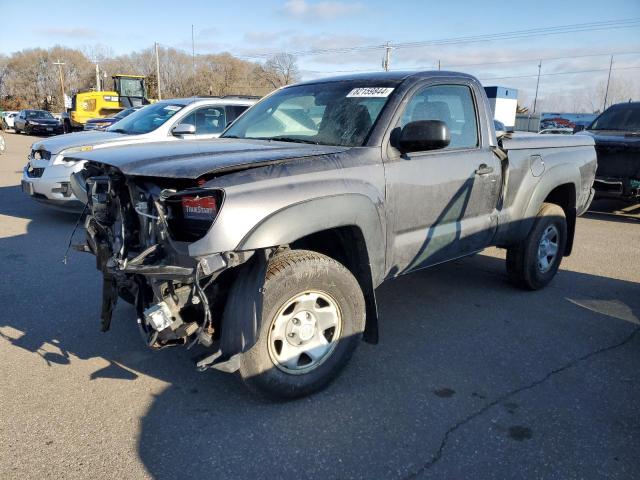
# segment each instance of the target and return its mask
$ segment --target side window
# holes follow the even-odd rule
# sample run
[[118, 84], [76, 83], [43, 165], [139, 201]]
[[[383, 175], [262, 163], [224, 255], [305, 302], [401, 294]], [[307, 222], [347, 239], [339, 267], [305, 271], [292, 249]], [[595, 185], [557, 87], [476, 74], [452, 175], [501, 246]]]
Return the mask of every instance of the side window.
[[478, 139], [477, 118], [472, 95], [469, 87], [461, 85], [439, 85], [425, 88], [414, 95], [408, 104], [401, 118], [398, 126], [402, 127], [410, 122], [422, 120], [440, 120], [447, 124], [451, 137], [451, 142], [447, 149], [478, 147]]
[[239, 105], [233, 105], [231, 106], [227, 106], [226, 108], [227, 116], [226, 118], [227, 124], [232, 122], [236, 120], [248, 107], [249, 106]]
[[198, 109], [188, 114], [185, 118], [181, 120], [180, 124], [190, 124], [196, 127], [195, 135], [201, 135], [221, 133], [224, 129], [226, 125], [226, 116], [224, 107], [220, 106], [221, 107], [206, 107]]

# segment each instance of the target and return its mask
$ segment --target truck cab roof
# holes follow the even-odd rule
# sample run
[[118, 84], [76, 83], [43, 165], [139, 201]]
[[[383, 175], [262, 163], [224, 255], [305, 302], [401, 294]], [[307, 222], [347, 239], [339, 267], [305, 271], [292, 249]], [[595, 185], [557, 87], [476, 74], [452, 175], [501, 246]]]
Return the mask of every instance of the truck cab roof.
[[421, 79], [434, 77], [439, 78], [448, 77], [446, 78], [455, 77], [462, 78], [474, 81], [478, 81], [475, 77], [471, 75], [459, 72], [434, 70], [432, 71], [397, 71], [375, 72], [354, 73], [350, 74], [323, 78], [298, 83], [295, 85], [309, 85], [313, 84], [346, 81], [355, 81], [359, 80], [374, 81], [390, 81], [400, 83], [409, 79]]

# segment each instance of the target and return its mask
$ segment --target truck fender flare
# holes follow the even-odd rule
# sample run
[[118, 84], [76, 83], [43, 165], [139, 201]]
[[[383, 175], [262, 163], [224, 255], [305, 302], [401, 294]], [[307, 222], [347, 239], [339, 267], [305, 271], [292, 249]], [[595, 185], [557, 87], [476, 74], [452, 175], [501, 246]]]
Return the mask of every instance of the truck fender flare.
[[[544, 173], [537, 185], [536, 185], [523, 215], [523, 230], [520, 232], [523, 238], [528, 234], [542, 205], [552, 191], [561, 185], [570, 184], [574, 186], [576, 194], [579, 192], [579, 187], [581, 183], [579, 170], [575, 166], [563, 164], [552, 167]], [[573, 235], [575, 228], [568, 224], [571, 238], [567, 238], [567, 245], [569, 252], [573, 243]], [[566, 212], [567, 222], [575, 224], [575, 212]]]
[[[334, 228], [356, 226], [362, 233], [369, 265], [363, 266], [358, 273], [353, 272], [362, 288], [367, 308], [367, 320], [365, 332], [365, 340], [371, 343], [377, 343], [378, 339], [377, 320], [378, 319], [375, 289], [383, 281], [385, 265], [385, 233], [381, 219], [376, 206], [367, 196], [359, 194], [342, 194], [333, 196], [312, 199], [292, 205], [271, 214], [250, 231], [239, 244], [238, 250], [261, 250], [290, 244], [303, 237]], [[366, 275], [360, 272], [369, 270]], [[286, 224], [286, 229], [281, 227]]]
[[372, 280], [374, 287], [380, 284], [384, 276], [385, 254], [385, 235], [382, 222], [375, 205], [368, 197], [360, 194], [344, 194], [307, 200], [284, 208], [273, 213], [264, 219], [249, 232], [241, 241], [237, 249], [243, 251], [270, 248], [289, 244], [308, 235], [337, 227], [357, 226], [363, 234], [370, 263]]

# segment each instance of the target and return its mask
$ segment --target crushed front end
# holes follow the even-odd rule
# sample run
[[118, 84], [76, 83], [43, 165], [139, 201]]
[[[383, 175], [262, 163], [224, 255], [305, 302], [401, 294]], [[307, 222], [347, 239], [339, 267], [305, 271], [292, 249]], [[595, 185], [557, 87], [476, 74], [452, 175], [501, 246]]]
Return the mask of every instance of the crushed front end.
[[198, 258], [188, 255], [188, 245], [204, 236], [212, 225], [224, 200], [224, 192], [219, 189], [207, 189], [190, 180], [156, 179], [141, 177], [126, 177], [115, 168], [101, 164], [88, 163], [83, 171], [71, 181], [77, 186], [82, 185], [86, 200], [85, 216], [86, 243], [76, 248], [95, 254], [98, 271], [102, 271], [103, 285], [101, 316], [102, 331], [110, 328], [113, 309], [119, 297], [135, 306], [138, 326], [145, 342], [150, 347], [156, 349], [174, 345], [204, 345], [209, 351], [198, 366], [207, 367], [238, 352], [229, 351], [225, 356], [219, 348], [221, 325], [225, 299], [234, 275], [233, 268], [245, 262], [252, 253], [217, 253]]

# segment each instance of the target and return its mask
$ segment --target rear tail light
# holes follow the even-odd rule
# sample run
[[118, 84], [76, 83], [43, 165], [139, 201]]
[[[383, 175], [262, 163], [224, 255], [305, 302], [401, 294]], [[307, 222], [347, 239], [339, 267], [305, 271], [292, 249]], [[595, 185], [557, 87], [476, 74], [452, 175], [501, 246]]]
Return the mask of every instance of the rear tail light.
[[170, 233], [174, 240], [192, 242], [198, 240], [204, 236], [212, 225], [219, 211], [223, 198], [222, 191], [207, 189], [198, 189], [196, 190], [186, 191], [171, 196], [165, 200], [168, 212], [168, 221]]

